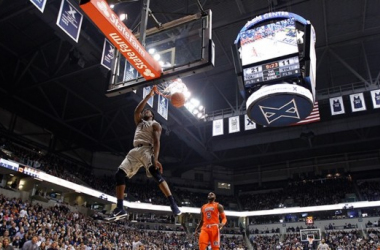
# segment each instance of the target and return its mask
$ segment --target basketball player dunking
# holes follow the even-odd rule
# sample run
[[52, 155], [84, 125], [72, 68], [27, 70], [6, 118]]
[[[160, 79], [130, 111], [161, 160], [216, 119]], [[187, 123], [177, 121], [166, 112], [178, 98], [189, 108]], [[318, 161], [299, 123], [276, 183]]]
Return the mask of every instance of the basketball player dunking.
[[167, 183], [162, 175], [163, 171], [162, 165], [158, 160], [160, 149], [160, 139], [162, 128], [160, 124], [154, 120], [154, 114], [152, 110], [144, 108], [150, 98], [154, 96], [157, 87], [155, 85], [149, 93], [137, 106], [134, 112], [134, 120], [136, 125], [136, 129], [133, 142], [134, 148], [130, 150], [126, 157], [121, 164], [118, 169], [115, 176], [116, 182], [116, 188], [117, 206], [108, 221], [118, 220], [128, 216], [128, 215], [123, 206], [124, 194], [126, 186], [126, 177], [131, 178], [136, 174], [141, 167], [145, 168], [148, 177], [152, 177], [157, 183], [160, 189], [167, 198], [170, 204], [171, 209], [174, 215], [177, 216], [181, 214]]
[[[202, 206], [201, 211], [201, 220], [197, 227], [195, 231], [196, 234], [201, 230], [199, 237], [199, 249], [203, 250], [207, 249], [210, 242], [212, 250], [220, 249], [220, 231], [224, 226], [227, 222], [227, 219], [225, 215], [223, 206], [216, 202], [216, 196], [212, 191], [208, 195], [208, 203]], [[220, 222], [220, 218], [223, 220]]]

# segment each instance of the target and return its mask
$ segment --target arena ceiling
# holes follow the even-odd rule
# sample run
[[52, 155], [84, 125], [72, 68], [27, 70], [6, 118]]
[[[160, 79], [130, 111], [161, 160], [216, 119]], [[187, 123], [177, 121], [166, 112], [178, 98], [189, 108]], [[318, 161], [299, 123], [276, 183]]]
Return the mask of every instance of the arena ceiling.
[[[355, 113], [348, 111], [345, 115], [331, 116], [329, 105], [329, 97], [364, 92], [379, 88], [380, 66], [380, 16], [378, 12], [380, 2], [373, 0], [291, 0], [199, 0], [203, 10], [211, 9], [213, 13], [213, 38], [216, 50], [215, 66], [212, 70], [183, 79], [192, 93], [202, 101], [208, 115], [207, 121], [199, 121], [185, 109], [170, 108], [168, 121], [159, 119], [163, 126], [161, 161], [177, 175], [190, 168], [206, 165], [221, 165], [241, 172], [256, 166], [281, 166], [303, 159], [308, 159], [312, 162], [319, 157], [348, 155], [363, 152], [378, 152], [380, 143], [380, 111], [372, 108], [372, 103], [367, 99], [367, 111]], [[134, 133], [133, 111], [140, 97], [133, 93], [112, 97], [105, 97], [107, 71], [100, 64], [104, 37], [88, 19], [84, 18], [78, 43], [74, 42], [56, 24], [61, 0], [49, 0], [43, 14], [28, 0], [0, 0], [0, 28], [1, 32], [0, 47], [0, 106], [50, 131], [60, 143], [55, 149], [57, 153], [83, 148], [93, 151], [109, 151], [123, 156], [131, 147]], [[316, 51], [317, 55], [317, 95], [320, 109], [321, 121], [313, 124], [282, 128], [259, 128], [252, 130], [231, 134], [225, 129], [224, 135], [212, 137], [212, 119], [245, 114], [244, 101], [238, 91], [231, 50], [231, 46], [242, 26], [256, 16], [271, 11], [286, 11], [296, 13], [311, 21], [317, 33]], [[150, 0], [150, 8], [155, 18], [162, 24], [201, 11], [196, 0], [168, 0], [164, 1]], [[136, 30], [141, 19], [142, 1], [120, 3], [117, 10], [126, 10], [128, 15], [127, 27]], [[147, 27], [153, 27], [156, 23], [150, 20]], [[78, 1], [70, 0], [78, 8]]]

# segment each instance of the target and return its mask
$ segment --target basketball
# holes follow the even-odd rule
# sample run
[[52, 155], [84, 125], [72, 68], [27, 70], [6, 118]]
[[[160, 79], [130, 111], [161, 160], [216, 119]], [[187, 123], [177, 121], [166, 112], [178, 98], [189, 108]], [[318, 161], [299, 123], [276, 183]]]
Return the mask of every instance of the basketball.
[[177, 92], [173, 93], [170, 97], [170, 100], [172, 105], [177, 108], [179, 108], [183, 106], [184, 106], [185, 102], [185, 95], [183, 93], [179, 92]]

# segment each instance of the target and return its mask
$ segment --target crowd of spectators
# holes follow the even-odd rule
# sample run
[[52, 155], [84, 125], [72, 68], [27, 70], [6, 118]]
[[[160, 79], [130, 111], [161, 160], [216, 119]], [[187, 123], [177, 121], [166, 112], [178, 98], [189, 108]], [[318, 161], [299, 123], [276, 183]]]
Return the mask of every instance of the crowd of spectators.
[[[345, 202], [346, 194], [355, 194], [359, 191], [356, 197], [361, 197], [365, 200], [380, 200], [380, 187], [379, 182], [359, 182], [356, 190], [354, 184], [351, 178], [346, 178], [342, 177], [337, 178], [297, 181], [290, 181], [280, 189], [278, 186], [270, 191], [262, 193], [247, 193], [234, 196], [228, 195], [218, 195], [217, 199], [227, 210], [241, 210], [250, 211], [272, 209], [280, 207], [324, 205]], [[12, 153], [10, 158], [23, 164], [37, 168], [48, 173], [79, 184], [88, 186], [111, 195], [115, 195], [115, 191], [114, 182], [109, 180], [114, 176], [102, 176], [100, 177], [92, 175], [90, 167], [87, 167], [52, 154], [48, 154], [37, 149], [31, 149], [12, 143], [7, 143], [4, 149]], [[144, 181], [139, 180], [129, 181], [126, 190], [127, 195], [126, 199], [132, 201], [138, 201], [161, 205], [168, 205], [167, 200], [157, 187], [155, 181], [144, 178]], [[197, 192], [192, 188], [188, 188], [171, 185], [173, 192], [178, 204], [184, 204], [184, 206], [192, 206], [199, 207], [208, 201], [206, 199], [207, 194], [203, 192]], [[276, 223], [284, 219], [284, 223], [293, 218], [283, 218], [279, 216], [262, 216], [253, 218], [254, 223], [260, 224], [265, 223]], [[319, 219], [330, 219], [329, 214]], [[230, 204], [235, 206], [230, 208]], [[187, 201], [190, 203], [181, 203]]]
[[276, 229], [274, 228], [270, 229], [266, 228], [265, 230], [260, 230], [257, 228], [253, 229], [251, 229], [250, 232], [250, 234], [271, 234], [269, 233], [273, 234], [275, 233], [279, 234], [280, 232], [280, 228], [276, 228]]
[[377, 201], [380, 200], [380, 188], [379, 181], [375, 181], [371, 182], [367, 181], [362, 182], [358, 183], [358, 188], [360, 192], [363, 197], [363, 200], [373, 201]]
[[[231, 204], [241, 204], [241, 209], [250, 211], [271, 209], [283, 206], [305, 206], [334, 204], [344, 202], [346, 194], [356, 193], [352, 179], [342, 177], [340, 178], [323, 179], [304, 181], [289, 181], [287, 185], [270, 192], [251, 194], [240, 194], [237, 201], [236, 196], [218, 195], [218, 201], [227, 208]], [[12, 153], [12, 159], [27, 165], [41, 170], [64, 179], [94, 188], [111, 195], [115, 194], [114, 183], [109, 181], [114, 176], [105, 176], [99, 177], [92, 175], [90, 167], [77, 164], [52, 154], [46, 154], [40, 150], [28, 149], [12, 143], [7, 143], [4, 148]], [[147, 179], [143, 185], [129, 182], [127, 186], [127, 192], [131, 201], [149, 202], [155, 204], [166, 205], [167, 201], [156, 187], [154, 182]], [[181, 201], [190, 201], [189, 205], [199, 207], [205, 203], [205, 193], [194, 191], [190, 191], [182, 187], [177, 187], [173, 186], [174, 193], [181, 204]], [[380, 185], [376, 182], [361, 182], [358, 186], [364, 200], [376, 200], [380, 199]]]
[[335, 178], [333, 179], [327, 179], [293, 182], [289, 182], [287, 186], [277, 190], [264, 193], [244, 194], [240, 195], [239, 198], [241, 202], [243, 210], [263, 210], [272, 209], [285, 206], [300, 206], [302, 207], [307, 206], [320, 205], [335, 204], [344, 202], [346, 194], [355, 193], [352, 181], [346, 178]]
[[[322, 238], [325, 239], [326, 244], [333, 250], [349, 250], [353, 249], [368, 250], [375, 250], [380, 248], [379, 238], [380, 234], [379, 230], [370, 229], [367, 233], [369, 237], [364, 237], [360, 231], [355, 230], [329, 231], [328, 229]], [[291, 232], [281, 236], [280, 234], [262, 235], [251, 235], [250, 240], [255, 249], [282, 249], [286, 250], [297, 249], [310, 249], [307, 245], [310, 243], [301, 241], [300, 233], [295, 232]], [[312, 249], [316, 249], [321, 241], [314, 241]]]
[[[30, 240], [29, 244], [35, 244], [41, 249], [66, 249], [70, 250], [77, 249], [83, 250], [96, 249], [132, 249], [132, 243], [137, 235], [141, 242], [145, 245], [145, 249], [173, 250], [182, 249], [194, 249], [197, 244], [197, 238], [192, 236], [187, 235], [183, 232], [174, 232], [165, 231], [165, 228], [158, 228], [154, 230], [140, 229], [135, 226], [136, 224], [126, 220], [118, 223], [104, 223], [104, 221], [85, 216], [79, 213], [70, 211], [65, 205], [58, 205], [48, 208], [44, 208], [38, 204], [33, 205], [18, 199], [8, 199], [0, 194], [0, 242], [4, 242], [9, 241], [14, 248], [22, 248]], [[222, 236], [221, 243], [224, 249], [234, 249], [236, 246], [243, 245], [243, 240], [242, 236]]]
[[344, 230], [338, 231], [331, 231], [327, 230], [325, 236], [326, 243], [332, 248], [337, 249], [376, 249], [376, 244], [374, 245], [367, 240], [364, 240], [360, 234], [360, 231], [355, 230], [349, 231]]
[[[183, 201], [187, 201], [191, 202], [185, 206], [200, 207], [206, 203], [207, 203], [207, 198], [208, 192], [201, 192], [191, 191], [191, 190], [176, 186], [173, 185], [174, 189], [174, 193], [178, 196], [179, 200]], [[237, 207], [238, 202], [235, 196], [218, 194], [217, 197], [217, 201], [224, 206], [225, 210], [230, 208], [230, 204], [236, 204]]]
[[276, 246], [279, 245], [280, 239], [280, 235], [278, 234], [274, 234], [270, 236], [262, 235], [254, 235], [250, 237], [250, 240], [254, 248], [255, 249], [259, 250], [270, 249], [276, 249]]

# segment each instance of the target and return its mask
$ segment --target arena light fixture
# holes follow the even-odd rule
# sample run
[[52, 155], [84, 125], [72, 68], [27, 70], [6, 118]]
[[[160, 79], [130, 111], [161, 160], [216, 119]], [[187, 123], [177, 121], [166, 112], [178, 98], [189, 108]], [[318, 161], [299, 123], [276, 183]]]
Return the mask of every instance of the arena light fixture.
[[119, 15], [120, 22], [121, 21], [127, 20], [127, 14], [123, 13]]
[[186, 102], [185, 105], [185, 106], [189, 111], [191, 113], [198, 119], [202, 119], [206, 118], [205, 109], [205, 108], [198, 99], [194, 98], [192, 98]]

